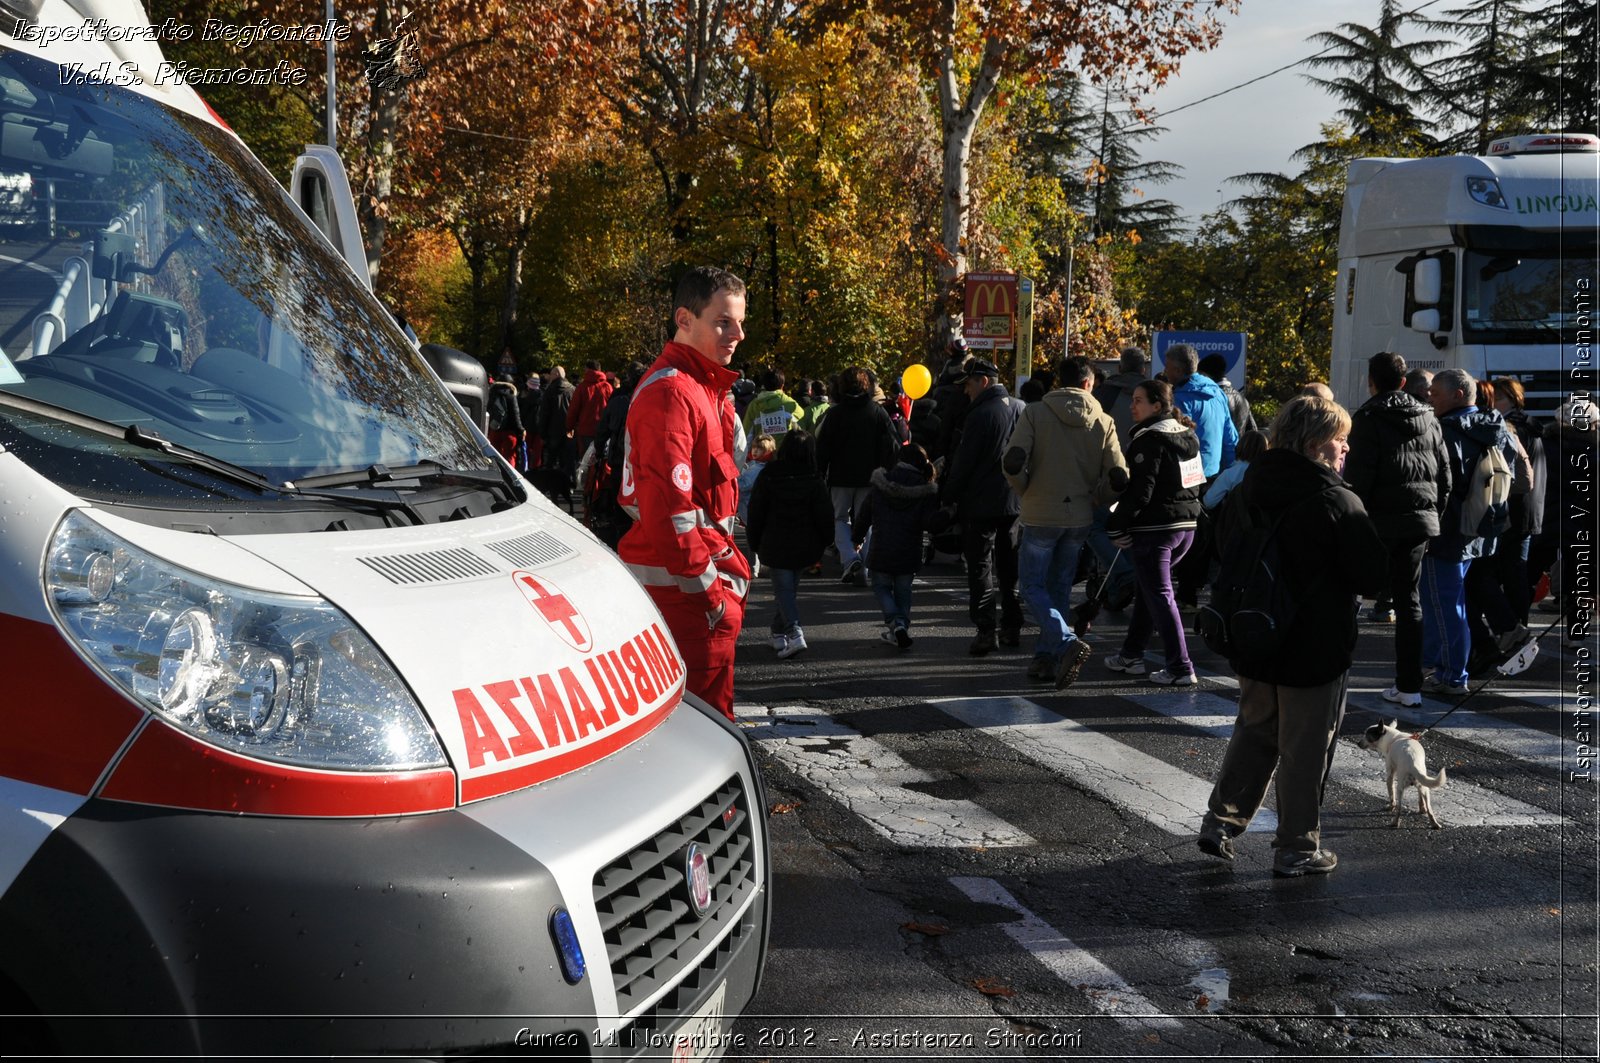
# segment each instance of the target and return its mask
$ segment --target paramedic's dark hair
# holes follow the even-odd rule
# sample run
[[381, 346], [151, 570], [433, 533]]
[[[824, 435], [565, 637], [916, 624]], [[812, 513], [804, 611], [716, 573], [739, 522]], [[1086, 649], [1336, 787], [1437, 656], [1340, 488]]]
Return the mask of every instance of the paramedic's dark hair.
[[1387, 392], [1399, 390], [1404, 386], [1407, 370], [1404, 359], [1400, 354], [1392, 352], [1379, 352], [1368, 359], [1368, 377], [1377, 392]]
[[717, 293], [725, 291], [735, 295], [744, 295], [746, 291], [745, 283], [734, 274], [716, 267], [696, 266], [685, 272], [677, 282], [673, 307], [674, 314], [678, 308], [686, 308], [697, 318]]

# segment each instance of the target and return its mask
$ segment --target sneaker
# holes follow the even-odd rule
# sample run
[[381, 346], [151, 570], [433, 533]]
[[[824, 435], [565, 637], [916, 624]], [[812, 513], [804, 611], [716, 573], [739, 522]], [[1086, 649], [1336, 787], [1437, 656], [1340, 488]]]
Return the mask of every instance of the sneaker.
[[1104, 658], [1103, 663], [1110, 670], [1133, 676], [1145, 676], [1148, 670], [1145, 660], [1141, 657], [1125, 657], [1119, 654], [1114, 654]]
[[788, 641], [788, 635], [776, 633], [771, 635], [770, 644], [772, 649], [777, 652], [781, 653]]
[[1447, 683], [1441, 680], [1435, 675], [1430, 675], [1423, 678], [1422, 689], [1425, 693], [1455, 696], [1462, 696], [1470, 693], [1470, 688], [1464, 683]]
[[1114, 654], [1104, 658], [1104, 664], [1110, 670], [1134, 676], [1146, 675], [1147, 667], [1142, 657], [1124, 657], [1119, 654]]
[[1233, 840], [1220, 825], [1203, 827], [1197, 839], [1197, 846], [1204, 853], [1229, 861], [1235, 860], [1235, 851]]
[[1027, 670], [1027, 678], [1035, 680], [1048, 680], [1053, 678], [1056, 667], [1056, 659], [1048, 653], [1040, 653], [1034, 655]]
[[1497, 646], [1503, 656], [1509, 656], [1514, 654], [1528, 643], [1532, 637], [1530, 629], [1525, 625], [1519, 623], [1512, 629], [1496, 637]]
[[778, 654], [779, 659], [787, 659], [801, 652], [805, 651], [808, 647], [802, 630], [796, 628], [796, 631], [787, 637], [786, 645]]
[[864, 584], [864, 566], [858, 558], [845, 568], [840, 578], [840, 584], [854, 584], [858, 582], [858, 577]]
[[1197, 682], [1197, 678], [1193, 672], [1175, 675], [1164, 668], [1152, 673], [1148, 677], [1149, 681], [1156, 684], [1166, 686], [1194, 686]]
[[892, 645], [896, 644], [896, 636], [892, 629], [885, 627], [880, 633], [879, 637], [882, 642]]
[[1063, 649], [1054, 671], [1054, 680], [1056, 689], [1064, 689], [1075, 681], [1084, 663], [1090, 655], [1090, 647], [1081, 639], [1074, 639]]
[[1272, 873], [1279, 877], [1296, 877], [1308, 874], [1325, 874], [1331, 872], [1337, 865], [1337, 857], [1332, 851], [1319, 849], [1311, 853], [1285, 850], [1279, 850], [1273, 862]]
[[1422, 698], [1419, 692], [1404, 692], [1399, 690], [1397, 686], [1392, 685], [1381, 693], [1382, 700], [1404, 707], [1411, 708], [1420, 707]]
[[993, 630], [981, 629], [967, 648], [971, 656], [983, 656], [993, 651], [996, 647], [995, 635]]
[[895, 640], [900, 649], [904, 650], [912, 648], [913, 640], [909, 633], [908, 628], [903, 625], [896, 625], [893, 629], [892, 633]]
[[1369, 613], [1370, 622], [1382, 624], [1392, 624], [1396, 622], [1396, 616], [1395, 611], [1391, 608], [1380, 609], [1375, 606]]

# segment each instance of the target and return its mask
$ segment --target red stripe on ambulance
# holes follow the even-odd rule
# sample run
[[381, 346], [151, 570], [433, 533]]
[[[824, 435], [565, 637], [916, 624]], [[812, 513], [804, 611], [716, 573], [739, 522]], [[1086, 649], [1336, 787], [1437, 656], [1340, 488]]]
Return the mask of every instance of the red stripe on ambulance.
[[467, 802], [502, 794], [581, 768], [627, 745], [660, 724], [681, 699], [685, 666], [657, 624], [617, 647], [586, 658], [576, 667], [563, 666], [550, 673], [496, 681], [451, 692], [461, 724], [466, 763], [461, 782], [461, 801]]

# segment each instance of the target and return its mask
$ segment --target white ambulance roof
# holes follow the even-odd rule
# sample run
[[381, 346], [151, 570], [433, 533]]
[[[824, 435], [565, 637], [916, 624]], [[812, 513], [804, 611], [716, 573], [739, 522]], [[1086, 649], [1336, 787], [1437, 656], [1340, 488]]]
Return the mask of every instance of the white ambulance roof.
[[[0, 43], [58, 65], [96, 70], [108, 62], [115, 73], [114, 83], [219, 126], [223, 125], [195, 91], [166, 66], [158, 35], [138, 0], [24, 0], [19, 4], [13, 3], [0, 18]], [[9, 13], [13, 6], [25, 10], [32, 5], [38, 8], [32, 19], [18, 19]], [[20, 36], [15, 33], [19, 26], [26, 26]]]

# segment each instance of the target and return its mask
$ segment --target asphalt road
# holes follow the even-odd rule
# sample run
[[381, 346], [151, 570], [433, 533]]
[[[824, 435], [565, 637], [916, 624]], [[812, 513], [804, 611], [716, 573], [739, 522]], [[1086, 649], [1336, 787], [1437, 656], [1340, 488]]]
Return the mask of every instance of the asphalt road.
[[[916, 588], [911, 651], [884, 645], [871, 591], [838, 584], [836, 563], [801, 587], [808, 652], [780, 662], [768, 644], [770, 585], [758, 580], [739, 650], [736, 686], [741, 722], [760, 750], [771, 800], [775, 917], [766, 981], [737, 1030], [736, 1059], [1375, 1055], [1405, 1058], [1592, 1057], [1596, 1053], [1596, 782], [1581, 777], [1592, 728], [1576, 696], [1581, 664], [1550, 631], [1530, 672], [1494, 682], [1425, 738], [1430, 768], [1448, 767], [1449, 781], [1432, 799], [1444, 829], [1430, 830], [1412, 805], [1398, 829], [1391, 829], [1380, 761], [1352, 739], [1381, 713], [1378, 694], [1391, 680], [1389, 626], [1364, 624], [1341, 743], [1323, 812], [1323, 843], [1341, 857], [1334, 874], [1291, 880], [1269, 875], [1271, 814], [1262, 815], [1231, 865], [1199, 853], [1193, 836], [1230, 731], [1237, 688], [1224, 663], [1190, 646], [1204, 680], [1197, 689], [1160, 688], [1105, 670], [1099, 659], [1119, 647], [1126, 616], [1104, 613], [1090, 637], [1097, 653], [1066, 692], [1025, 678], [1032, 643], [973, 659], [959, 563], [930, 566]], [[1409, 722], [1426, 726], [1456, 702], [1427, 698]]]

